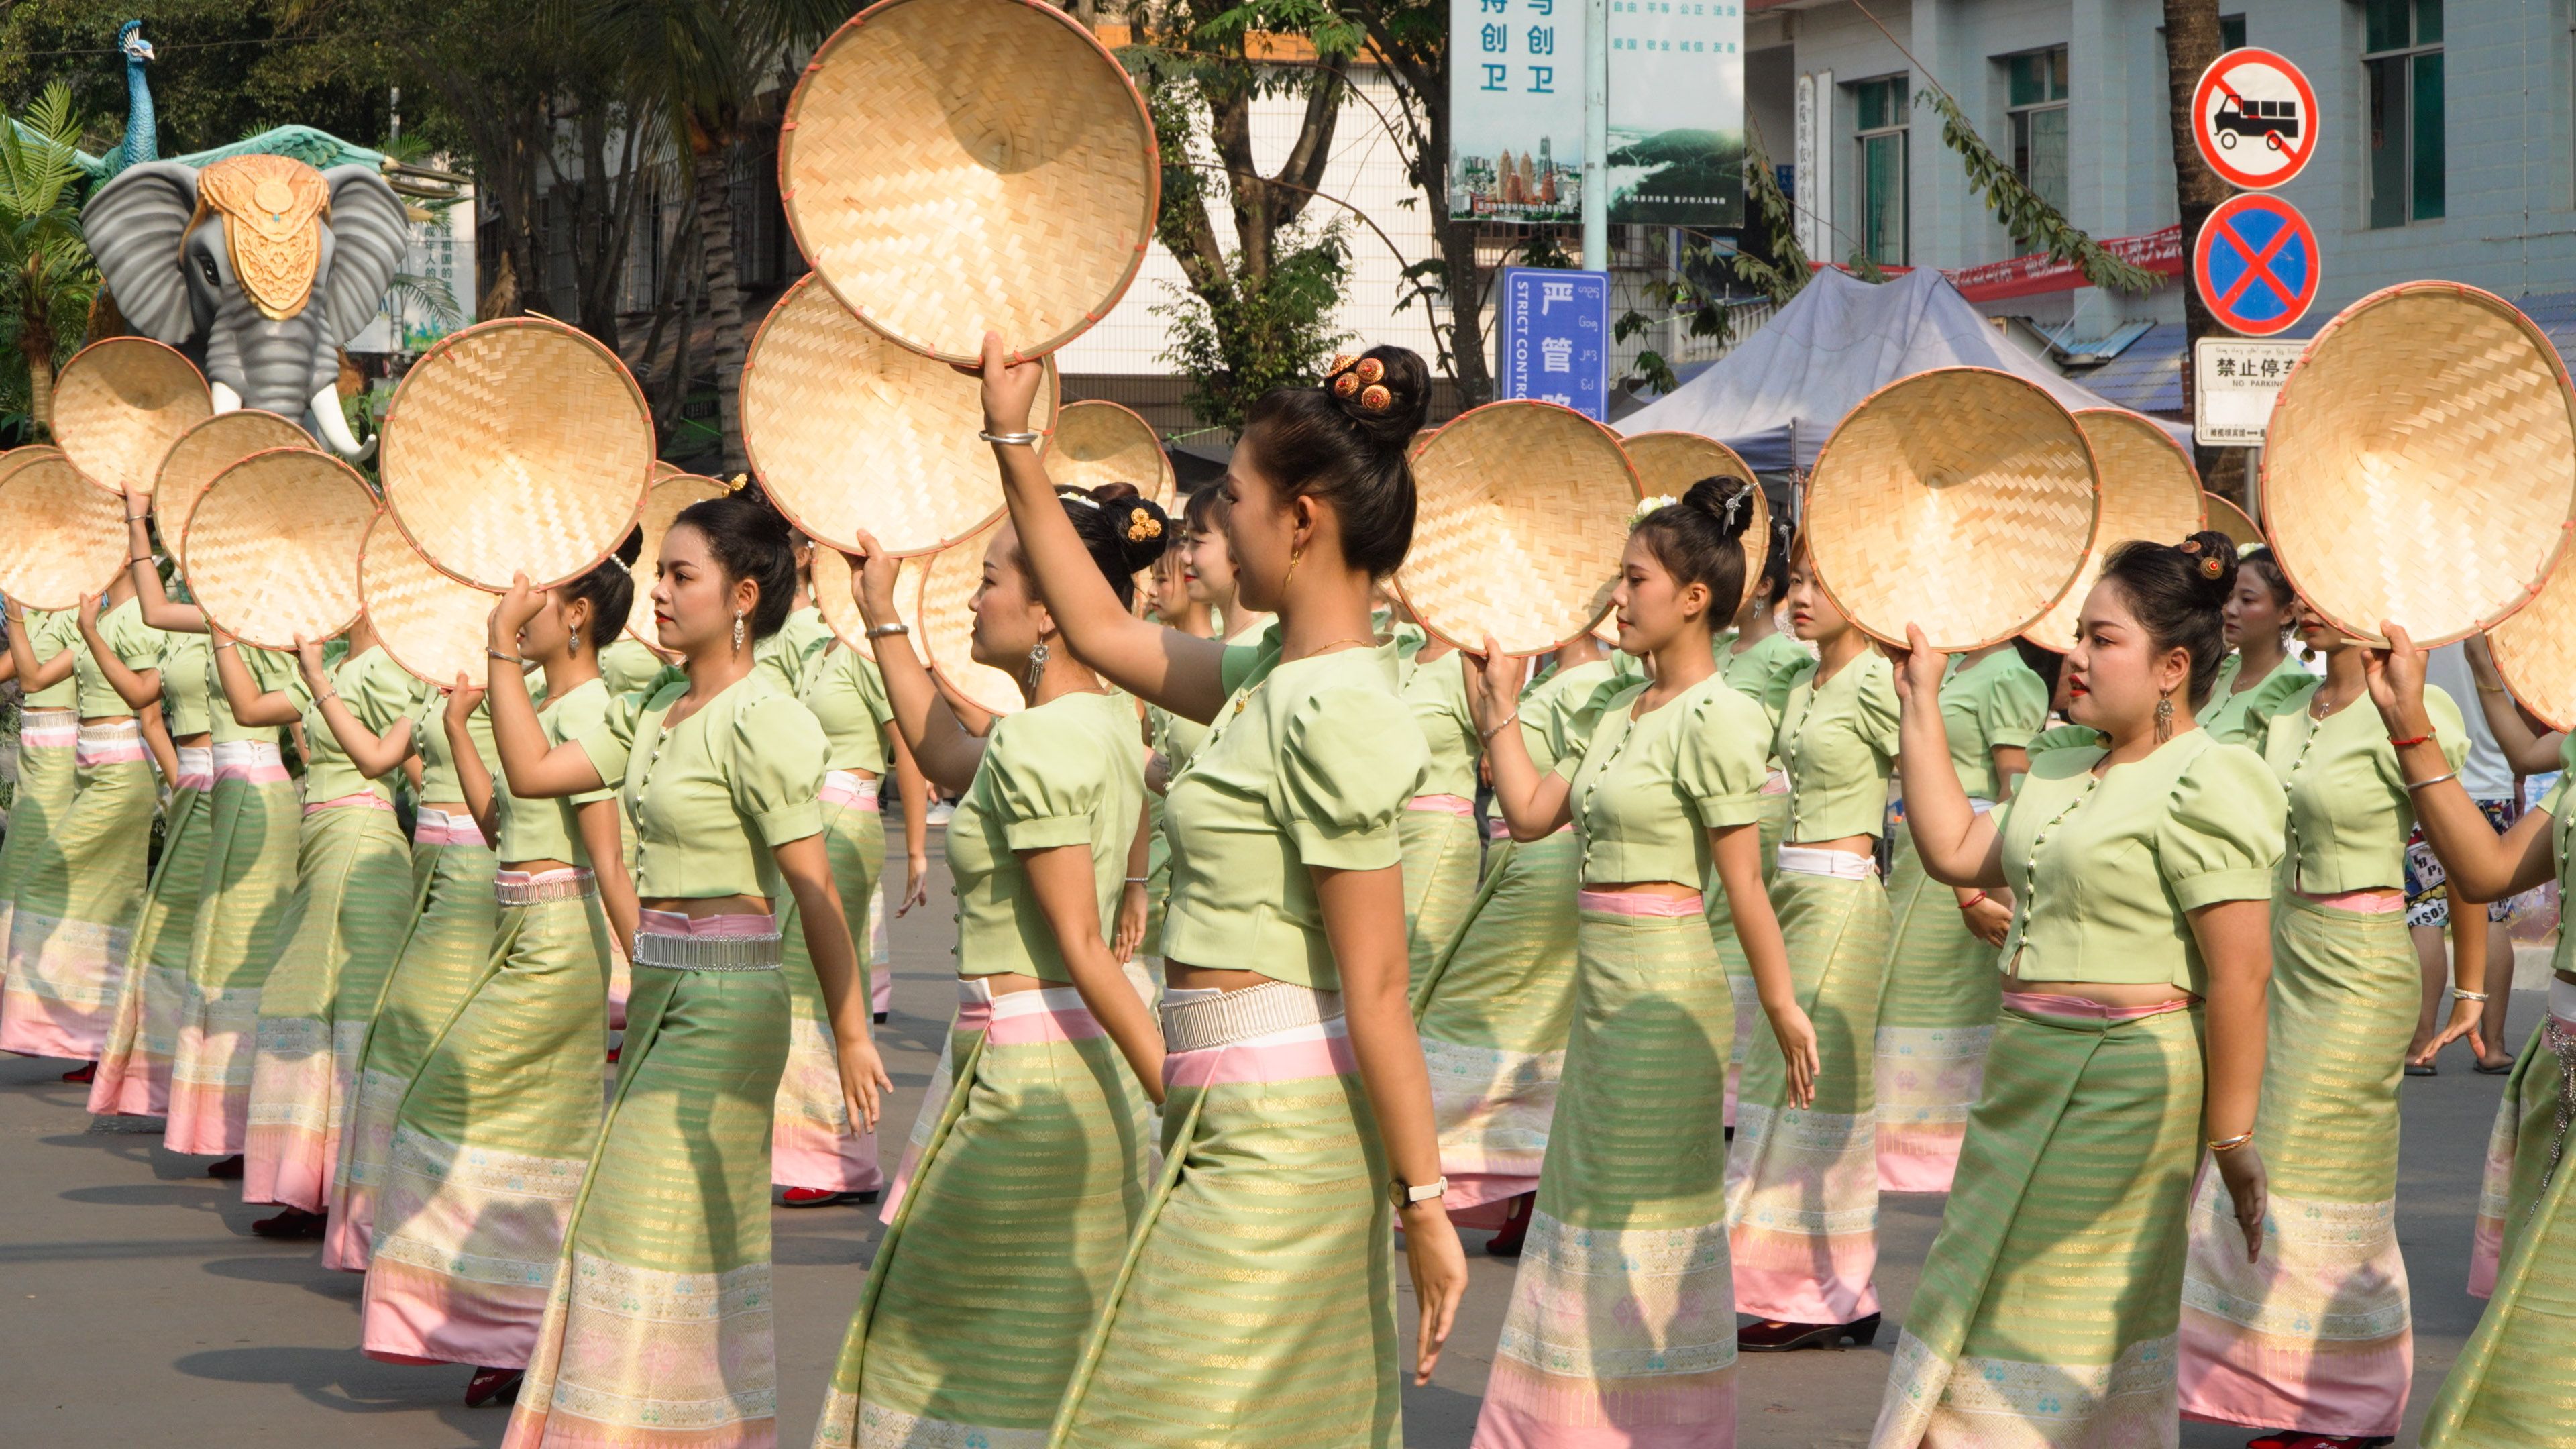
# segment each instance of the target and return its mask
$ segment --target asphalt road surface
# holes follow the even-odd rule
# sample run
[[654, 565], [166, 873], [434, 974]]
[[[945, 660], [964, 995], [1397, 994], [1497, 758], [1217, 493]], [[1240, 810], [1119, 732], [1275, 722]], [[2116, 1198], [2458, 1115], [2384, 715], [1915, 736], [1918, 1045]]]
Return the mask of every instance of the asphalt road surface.
[[[314, 1245], [267, 1243], [247, 1230], [267, 1209], [242, 1206], [233, 1187], [200, 1176], [204, 1160], [166, 1154], [155, 1136], [93, 1131], [82, 1090], [55, 1080], [66, 1063], [0, 1057], [0, 1404], [7, 1442], [30, 1445], [187, 1444], [200, 1449], [497, 1445], [507, 1413], [461, 1406], [467, 1370], [376, 1364], [355, 1350], [359, 1277], [321, 1269]], [[2405, 1444], [2476, 1318], [2478, 1303], [2463, 1294], [2480, 1165], [2501, 1078], [2473, 1075], [2465, 1047], [2452, 1048], [2437, 1078], [2406, 1080], [2399, 1224], [2415, 1293], [2416, 1379]], [[1882, 1204], [1879, 1282], [1889, 1322], [1874, 1350], [1744, 1356], [1739, 1371], [1740, 1443], [1750, 1449], [1866, 1445], [1896, 1333], [1942, 1209], [1938, 1198], [1889, 1196]], [[833, 1359], [879, 1234], [874, 1208], [839, 1207], [775, 1213], [781, 1445], [807, 1444]], [[882, 1034], [895, 1083], [880, 1150], [890, 1172], [917, 1107], [954, 1003], [951, 920], [943, 870], [934, 866], [933, 901], [894, 924], [895, 1012]], [[1469, 1234], [1470, 1296], [1433, 1383], [1406, 1391], [1406, 1442], [1425, 1449], [1467, 1445], [1511, 1286], [1512, 1264], [1485, 1257]], [[2233, 1449], [2245, 1432], [2191, 1424], [2182, 1433], [2188, 1449]], [[2542, 1004], [2528, 989], [2513, 1002], [2517, 1047]]]

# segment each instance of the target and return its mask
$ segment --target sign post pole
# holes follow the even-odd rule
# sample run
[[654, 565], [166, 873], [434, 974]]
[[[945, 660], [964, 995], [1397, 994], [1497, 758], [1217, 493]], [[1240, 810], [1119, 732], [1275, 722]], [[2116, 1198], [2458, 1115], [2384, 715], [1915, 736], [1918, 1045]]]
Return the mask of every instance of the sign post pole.
[[1600, 272], [1608, 269], [1608, 107], [1609, 71], [1608, 0], [1584, 0], [1584, 145], [1581, 202], [1582, 232], [1581, 262], [1584, 270]]

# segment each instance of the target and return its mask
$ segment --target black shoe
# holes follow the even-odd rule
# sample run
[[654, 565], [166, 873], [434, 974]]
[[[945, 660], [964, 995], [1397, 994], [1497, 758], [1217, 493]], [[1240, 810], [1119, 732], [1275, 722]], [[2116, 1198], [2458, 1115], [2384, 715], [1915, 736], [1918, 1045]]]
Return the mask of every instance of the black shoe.
[[239, 1180], [244, 1174], [244, 1156], [239, 1153], [215, 1161], [207, 1167], [206, 1174], [209, 1178], [228, 1181]]
[[524, 1369], [478, 1368], [470, 1380], [465, 1393], [465, 1405], [470, 1408], [479, 1408], [491, 1402], [514, 1403], [524, 1377]]
[[325, 1235], [326, 1215], [287, 1206], [274, 1216], [254, 1222], [250, 1227], [255, 1234], [267, 1238], [283, 1240], [319, 1240]]
[[1739, 1330], [1738, 1343], [1741, 1352], [1784, 1352], [1815, 1348], [1839, 1349], [1845, 1346], [1867, 1347], [1873, 1344], [1881, 1322], [1881, 1314], [1872, 1314], [1848, 1324], [1824, 1325], [1763, 1321]]

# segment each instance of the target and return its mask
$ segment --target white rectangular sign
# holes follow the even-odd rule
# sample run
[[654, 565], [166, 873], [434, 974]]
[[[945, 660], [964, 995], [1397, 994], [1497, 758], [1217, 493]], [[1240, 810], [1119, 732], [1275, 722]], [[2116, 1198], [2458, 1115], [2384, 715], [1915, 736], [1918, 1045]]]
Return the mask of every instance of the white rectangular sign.
[[2260, 446], [2265, 440], [2269, 417], [2284, 381], [2306, 346], [2306, 341], [2208, 337], [2195, 346], [2193, 384], [2195, 439], [2201, 447]]
[[1452, 128], [1449, 192], [1452, 216], [1498, 221], [1571, 221], [1580, 219], [1584, 114], [1584, 0], [1452, 0], [1450, 37]]

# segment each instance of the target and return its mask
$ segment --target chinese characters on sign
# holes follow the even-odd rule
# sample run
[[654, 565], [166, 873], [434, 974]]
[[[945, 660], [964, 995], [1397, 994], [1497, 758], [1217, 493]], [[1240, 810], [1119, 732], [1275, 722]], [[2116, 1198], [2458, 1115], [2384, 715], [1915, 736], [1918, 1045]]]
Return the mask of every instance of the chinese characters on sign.
[[2209, 337], [2195, 344], [2193, 390], [2195, 439], [2201, 447], [2260, 446], [2264, 440], [2271, 411], [2285, 380], [2307, 345], [2305, 341]]
[[1496, 329], [1498, 396], [1505, 399], [1535, 399], [1573, 408], [1598, 421], [1607, 422], [1608, 282], [1607, 273], [1517, 267], [1504, 269], [1498, 293], [1499, 317]]
[[1452, 214], [1508, 221], [1563, 221], [1579, 219], [1583, 131], [1583, 0], [1455, 0], [1450, 4], [1453, 137], [1450, 184]]

